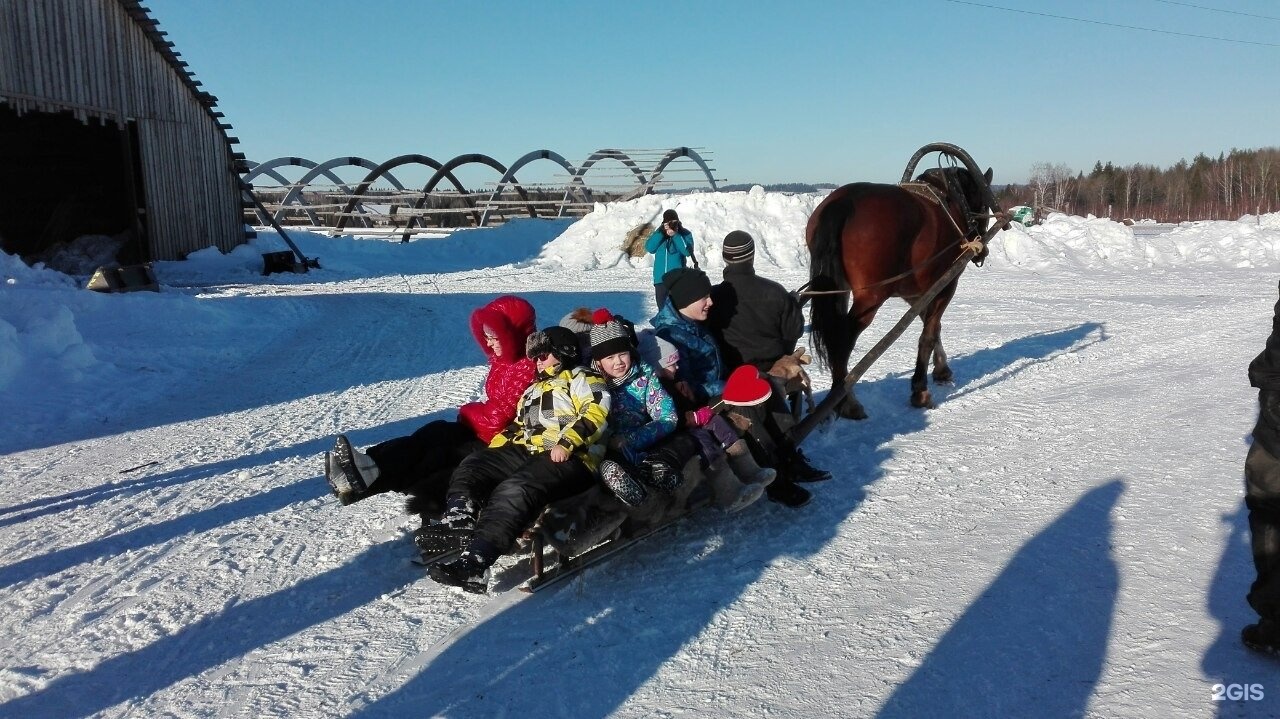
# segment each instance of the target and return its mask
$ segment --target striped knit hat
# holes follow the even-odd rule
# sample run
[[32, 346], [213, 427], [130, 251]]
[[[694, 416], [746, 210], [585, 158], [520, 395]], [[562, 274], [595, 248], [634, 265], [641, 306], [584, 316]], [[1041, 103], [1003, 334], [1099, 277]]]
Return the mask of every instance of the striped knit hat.
[[745, 263], [752, 262], [754, 257], [754, 241], [751, 235], [745, 231], [735, 230], [726, 235], [723, 242], [722, 254], [726, 264]]
[[630, 335], [622, 324], [614, 318], [601, 324], [594, 325], [590, 331], [591, 357], [597, 361], [618, 353], [630, 351], [634, 349]]

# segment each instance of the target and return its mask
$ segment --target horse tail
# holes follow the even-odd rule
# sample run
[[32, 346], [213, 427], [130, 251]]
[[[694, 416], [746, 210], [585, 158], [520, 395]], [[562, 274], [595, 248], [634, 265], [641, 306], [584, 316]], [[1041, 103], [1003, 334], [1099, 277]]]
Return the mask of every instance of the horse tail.
[[829, 293], [811, 295], [811, 336], [817, 356], [829, 367], [833, 357], [846, 359], [852, 348], [851, 330], [847, 317], [850, 286], [844, 271], [842, 252], [842, 235], [846, 221], [852, 216], [853, 202], [849, 192], [842, 188], [820, 208], [816, 224], [808, 241], [810, 253], [810, 291]]

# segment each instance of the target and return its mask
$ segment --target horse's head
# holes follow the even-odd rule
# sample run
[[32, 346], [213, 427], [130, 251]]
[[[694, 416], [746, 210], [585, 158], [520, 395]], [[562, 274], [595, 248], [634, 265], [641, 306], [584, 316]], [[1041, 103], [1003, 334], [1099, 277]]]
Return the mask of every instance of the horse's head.
[[968, 169], [961, 167], [930, 168], [917, 177], [916, 181], [926, 183], [936, 188], [942, 196], [955, 205], [955, 209], [964, 214], [970, 236], [980, 236], [987, 225], [976, 217], [987, 214], [992, 211], [984, 200], [985, 190], [989, 185], [993, 174], [990, 168], [980, 177], [976, 178]]

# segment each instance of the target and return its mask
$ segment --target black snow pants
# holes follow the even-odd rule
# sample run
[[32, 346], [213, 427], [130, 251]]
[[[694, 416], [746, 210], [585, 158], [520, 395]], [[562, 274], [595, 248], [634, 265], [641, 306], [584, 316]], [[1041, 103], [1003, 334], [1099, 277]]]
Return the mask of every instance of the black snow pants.
[[595, 481], [595, 475], [576, 455], [563, 462], [553, 462], [548, 452], [530, 454], [525, 447], [513, 443], [477, 452], [464, 459], [453, 474], [448, 490], [448, 498], [465, 497], [481, 507], [474, 536], [483, 540], [500, 552], [508, 551], [520, 534], [534, 522], [547, 504], [587, 491]]
[[1259, 431], [1255, 429], [1255, 439], [1247, 455], [1245, 466], [1246, 494], [1245, 501], [1249, 511], [1252, 553], [1257, 575], [1247, 596], [1248, 602], [1262, 619], [1280, 623], [1280, 461], [1256, 438]]
[[470, 427], [460, 422], [443, 420], [437, 420], [424, 425], [411, 435], [392, 439], [369, 448], [366, 453], [378, 464], [379, 478], [371, 488], [371, 493], [394, 491], [437, 500], [442, 504], [453, 472], [466, 457], [485, 446], [475, 435]]

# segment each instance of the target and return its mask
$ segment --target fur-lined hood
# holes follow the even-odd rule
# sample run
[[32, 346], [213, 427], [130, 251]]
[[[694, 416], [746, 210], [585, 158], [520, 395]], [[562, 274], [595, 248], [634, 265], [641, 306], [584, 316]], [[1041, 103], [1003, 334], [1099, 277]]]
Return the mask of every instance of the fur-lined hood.
[[[536, 320], [535, 311], [531, 304], [522, 298], [512, 295], [504, 295], [476, 310], [472, 313], [470, 321], [471, 329], [475, 340], [491, 362], [496, 360], [505, 363], [513, 363], [525, 359], [525, 344], [527, 339], [536, 329]], [[485, 342], [484, 329], [487, 326], [496, 334], [501, 348], [501, 358], [495, 358], [492, 351]]]

